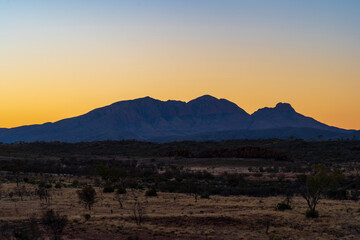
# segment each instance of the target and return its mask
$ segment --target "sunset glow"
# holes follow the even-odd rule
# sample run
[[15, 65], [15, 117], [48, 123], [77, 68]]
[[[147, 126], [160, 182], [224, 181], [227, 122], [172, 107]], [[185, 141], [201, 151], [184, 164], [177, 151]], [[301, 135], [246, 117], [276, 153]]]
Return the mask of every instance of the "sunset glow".
[[81, 1], [9, 1], [0, 1], [0, 128], [51, 122], [85, 113], [93, 109], [118, 101], [148, 96], [162, 100], [170, 99], [188, 101], [201, 95], [208, 94], [234, 102], [250, 114], [262, 107], [273, 107], [278, 102], [288, 102], [300, 113], [310, 116], [329, 125], [350, 129], [360, 129], [360, 1], [309, 0], [305, 1], [233, 1], [229, 0], [209, 1], [170, 1], [166, 0], [144, 1]]

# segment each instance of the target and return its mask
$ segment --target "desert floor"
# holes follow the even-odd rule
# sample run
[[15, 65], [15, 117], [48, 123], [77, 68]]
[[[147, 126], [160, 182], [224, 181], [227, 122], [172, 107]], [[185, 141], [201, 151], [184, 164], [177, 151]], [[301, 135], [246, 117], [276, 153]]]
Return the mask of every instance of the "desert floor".
[[[292, 202], [293, 210], [277, 211], [274, 207], [285, 198], [281, 197], [260, 198], [241, 196], [231, 196], [227, 197], [215, 196], [210, 196], [210, 199], [199, 199], [196, 203], [193, 195], [167, 193], [158, 193], [158, 197], [144, 197], [144, 191], [128, 191], [123, 202], [123, 208], [120, 208], [119, 204], [115, 199], [113, 193], [102, 193], [101, 189], [97, 189], [97, 201], [91, 211], [87, 210], [80, 204], [76, 193], [78, 189], [72, 188], [51, 189], [51, 198], [50, 203], [41, 202], [36, 195], [26, 196], [22, 200], [18, 197], [9, 197], [7, 193], [17, 185], [9, 183], [2, 185], [2, 197], [0, 201], [0, 222], [15, 222], [27, 219], [32, 216], [39, 218], [46, 209], [53, 209], [62, 214], [67, 215], [70, 221], [62, 236], [65, 239], [160, 239], [252, 239], [360, 239], [360, 204], [352, 201], [321, 200], [317, 209], [321, 216], [316, 219], [307, 219], [304, 214], [307, 209], [306, 201], [300, 197], [294, 197]], [[133, 212], [135, 195], [145, 211], [144, 221], [138, 226], [133, 219]], [[30, 191], [34, 191], [34, 186], [26, 184], [26, 188]], [[87, 222], [83, 214], [90, 214], [91, 218]]]

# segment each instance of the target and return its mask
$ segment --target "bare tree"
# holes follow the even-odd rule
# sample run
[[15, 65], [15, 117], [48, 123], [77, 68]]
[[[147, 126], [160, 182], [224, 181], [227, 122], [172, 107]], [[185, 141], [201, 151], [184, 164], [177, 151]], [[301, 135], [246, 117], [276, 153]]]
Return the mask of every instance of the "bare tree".
[[141, 201], [138, 196], [134, 193], [132, 194], [134, 202], [133, 203], [131, 211], [132, 211], [133, 218], [137, 225], [140, 225], [144, 220], [146, 213], [147, 205], [147, 201]]
[[146, 207], [144, 203], [145, 202], [141, 202], [137, 200], [134, 202], [133, 209], [133, 218], [135, 221], [137, 225], [139, 225], [143, 222], [146, 212]]

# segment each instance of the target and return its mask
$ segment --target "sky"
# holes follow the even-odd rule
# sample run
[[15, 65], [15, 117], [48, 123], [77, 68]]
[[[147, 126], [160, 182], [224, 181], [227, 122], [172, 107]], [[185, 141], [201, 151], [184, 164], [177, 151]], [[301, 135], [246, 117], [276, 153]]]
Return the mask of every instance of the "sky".
[[162, 100], [170, 99], [188, 101], [205, 94], [230, 100], [250, 114], [262, 107], [273, 107], [278, 102], [287, 102], [292, 104], [296, 111], [330, 125], [350, 129], [360, 129], [360, 1], [356, 0], [235, 0], [134, 0], [130, 1], [101, 0], [53, 0], [0, 0], [0, 128], [49, 122], [83, 114], [93, 109], [119, 101], [149, 96]]

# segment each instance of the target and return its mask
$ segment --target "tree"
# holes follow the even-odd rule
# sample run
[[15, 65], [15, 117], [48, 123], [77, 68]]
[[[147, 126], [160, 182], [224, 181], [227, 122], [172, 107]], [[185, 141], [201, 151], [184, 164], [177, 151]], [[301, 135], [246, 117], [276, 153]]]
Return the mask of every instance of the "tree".
[[19, 186], [18, 184], [14, 189], [14, 193], [20, 197], [21, 201], [23, 201], [23, 196], [27, 195], [28, 193], [27, 189], [26, 189], [25, 185]]
[[45, 212], [41, 220], [42, 224], [50, 231], [54, 234], [54, 239], [61, 239], [57, 236], [61, 234], [68, 223], [68, 219], [66, 215], [61, 216], [59, 213], [56, 213], [51, 209]]
[[321, 164], [312, 166], [312, 174], [306, 177], [306, 182], [305, 187], [302, 192], [302, 195], [306, 201], [309, 208], [307, 212], [307, 217], [318, 217], [318, 212], [316, 211], [316, 207], [320, 199], [322, 194], [327, 190], [334, 187], [345, 179], [343, 173], [338, 169], [330, 170]]
[[115, 193], [115, 200], [118, 202], [121, 209], [123, 208], [123, 204], [124, 202], [127, 198], [126, 189], [118, 189]]
[[91, 210], [92, 207], [96, 200], [96, 192], [94, 188], [92, 186], [88, 185], [84, 187], [83, 186], [82, 190], [78, 190], [77, 192], [80, 202], [82, 202], [84, 206], [86, 209]]
[[132, 208], [133, 218], [137, 225], [139, 225], [143, 222], [146, 212], [146, 202], [143, 202], [139, 201], [138, 197], [135, 197], [133, 206]]
[[18, 160], [15, 161], [15, 166], [13, 167], [13, 171], [12, 171], [15, 178], [16, 184], [17, 188], [18, 187], [21, 180], [21, 174], [24, 170], [24, 163]]
[[45, 200], [46, 203], [48, 203], [50, 199], [51, 196], [48, 190], [49, 189], [47, 189], [43, 186], [39, 186], [39, 187], [35, 192], [38, 197], [39, 195], [40, 201]]

